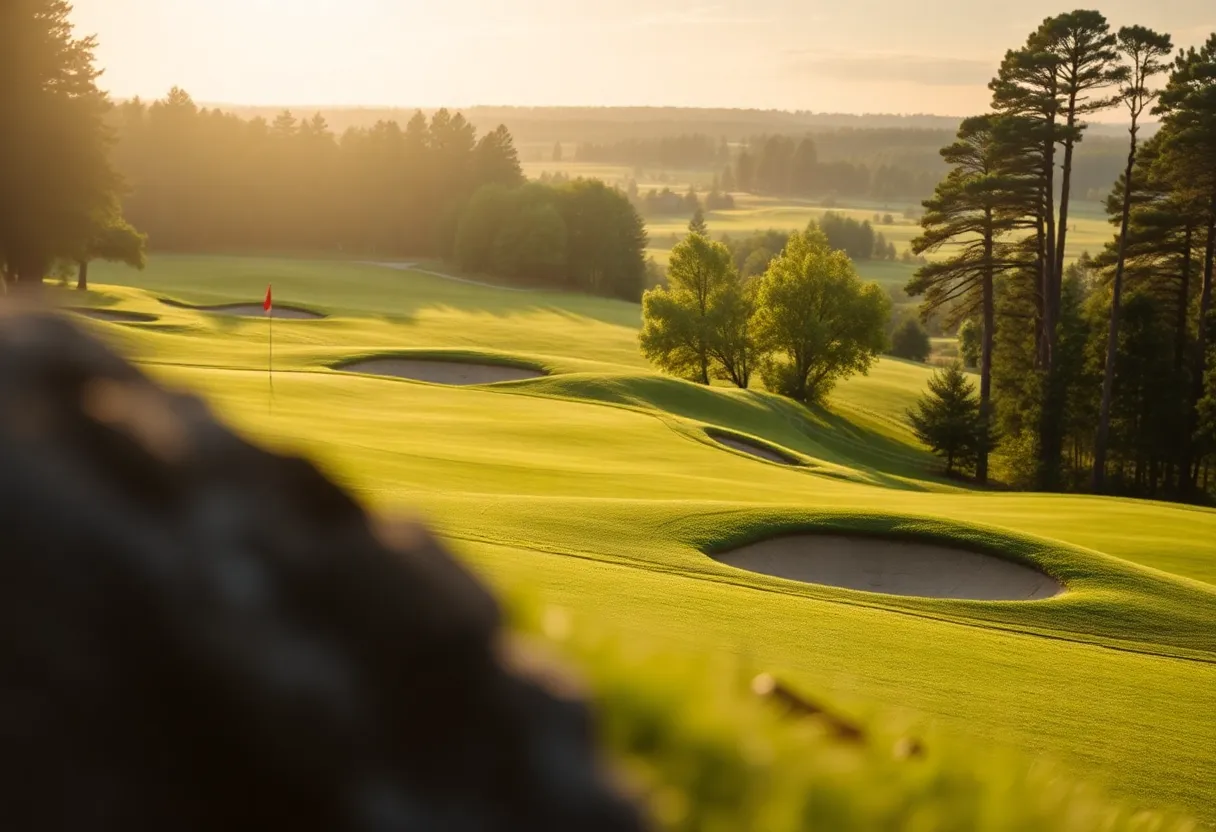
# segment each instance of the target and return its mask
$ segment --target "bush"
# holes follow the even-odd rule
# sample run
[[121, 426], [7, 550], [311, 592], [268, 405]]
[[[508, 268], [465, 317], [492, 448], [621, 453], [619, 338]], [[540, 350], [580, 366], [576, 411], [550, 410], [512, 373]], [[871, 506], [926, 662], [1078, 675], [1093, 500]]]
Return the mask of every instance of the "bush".
[[892, 344], [889, 354], [895, 357], [911, 360], [923, 363], [927, 362], [931, 352], [931, 342], [929, 334], [915, 318], [907, 318], [900, 327], [896, 329], [892, 337]]

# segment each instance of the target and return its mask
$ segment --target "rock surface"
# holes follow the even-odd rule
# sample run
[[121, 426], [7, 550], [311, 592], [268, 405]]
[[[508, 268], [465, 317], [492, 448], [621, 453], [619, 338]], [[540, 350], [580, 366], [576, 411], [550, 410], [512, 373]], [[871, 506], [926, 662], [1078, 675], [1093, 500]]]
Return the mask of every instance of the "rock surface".
[[131, 365], [60, 316], [0, 309], [0, 720], [4, 775], [0, 782], [0, 828], [28, 830], [492, 830], [635, 830], [643, 827], [638, 811], [612, 788], [599, 767], [587, 705], [523, 675], [506, 657], [500, 612], [493, 598], [419, 525], [376, 526], [355, 501], [304, 460], [271, 454], [244, 441], [214, 420], [200, 400], [162, 390]]

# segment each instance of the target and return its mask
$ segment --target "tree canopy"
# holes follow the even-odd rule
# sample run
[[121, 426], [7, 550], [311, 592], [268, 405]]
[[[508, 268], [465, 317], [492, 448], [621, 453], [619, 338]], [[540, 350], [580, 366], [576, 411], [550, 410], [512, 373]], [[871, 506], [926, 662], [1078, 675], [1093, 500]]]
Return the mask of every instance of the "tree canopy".
[[56, 260], [72, 258], [87, 247], [95, 227], [95, 218], [108, 210], [121, 183], [110, 162], [111, 136], [104, 119], [110, 103], [95, 82], [100, 74], [94, 64], [95, 39], [76, 37], [70, 18], [72, 6], [63, 0], [23, 0], [0, 5], [0, 55], [4, 56], [4, 70], [0, 74], [0, 96], [9, 119], [0, 134], [0, 262], [8, 279], [25, 284], [38, 284]]
[[855, 373], [866, 373], [886, 345], [885, 326], [890, 307], [889, 299], [876, 283], [863, 284], [846, 252], [831, 249], [823, 233], [813, 228], [795, 235], [758, 282], [755, 327], [758, 346], [764, 355], [761, 373], [766, 387], [802, 402], [821, 402], [839, 379]]

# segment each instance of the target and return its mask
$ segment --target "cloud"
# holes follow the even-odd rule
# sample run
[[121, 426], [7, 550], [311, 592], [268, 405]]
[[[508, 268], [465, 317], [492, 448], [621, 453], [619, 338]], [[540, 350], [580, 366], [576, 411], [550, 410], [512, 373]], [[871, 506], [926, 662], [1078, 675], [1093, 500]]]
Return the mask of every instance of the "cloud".
[[822, 79], [850, 82], [898, 82], [937, 87], [968, 87], [987, 84], [998, 68], [999, 58], [990, 61], [986, 60], [890, 53], [839, 52], [823, 51], [801, 51], [791, 55], [792, 66], [798, 71]]

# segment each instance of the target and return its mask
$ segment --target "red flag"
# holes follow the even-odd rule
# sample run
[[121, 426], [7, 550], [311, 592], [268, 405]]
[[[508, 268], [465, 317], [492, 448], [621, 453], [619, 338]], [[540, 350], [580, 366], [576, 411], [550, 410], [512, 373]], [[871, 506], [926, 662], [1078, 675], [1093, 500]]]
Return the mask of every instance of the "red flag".
[[263, 306], [264, 312], [269, 313], [272, 309], [272, 290], [271, 285], [268, 284], [267, 291]]

